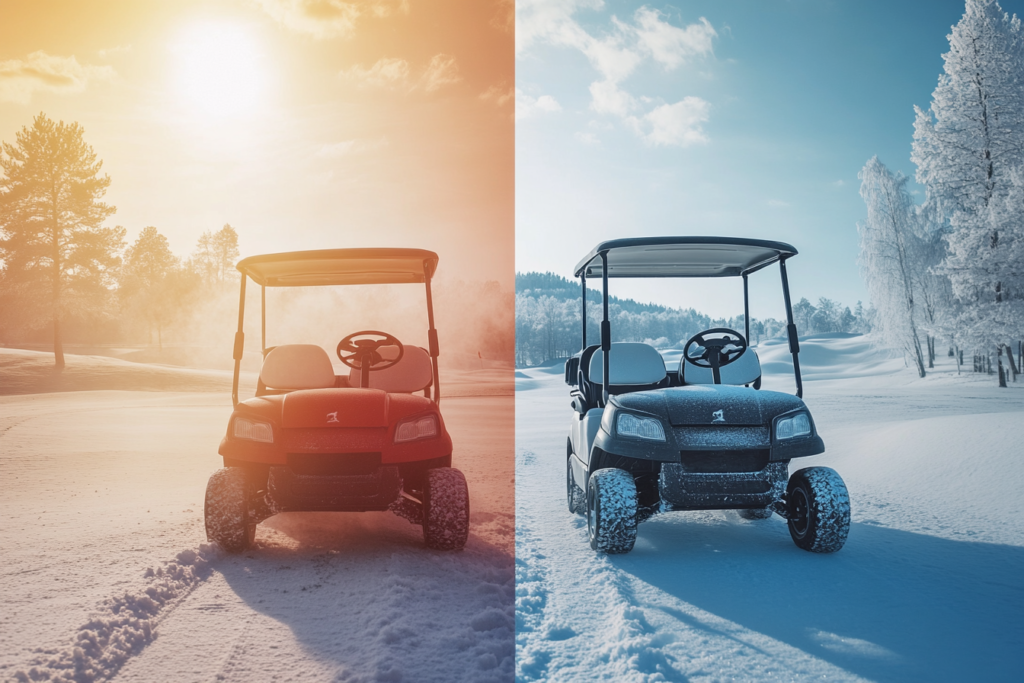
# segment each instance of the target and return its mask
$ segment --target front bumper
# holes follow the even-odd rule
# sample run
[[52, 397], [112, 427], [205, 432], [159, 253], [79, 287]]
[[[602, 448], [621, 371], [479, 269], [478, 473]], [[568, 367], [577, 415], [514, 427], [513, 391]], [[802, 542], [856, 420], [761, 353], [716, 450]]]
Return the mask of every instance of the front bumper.
[[662, 505], [672, 510], [764, 508], [784, 499], [788, 478], [788, 462], [770, 462], [761, 470], [749, 472], [699, 472], [683, 463], [662, 463], [660, 471], [658, 484]]

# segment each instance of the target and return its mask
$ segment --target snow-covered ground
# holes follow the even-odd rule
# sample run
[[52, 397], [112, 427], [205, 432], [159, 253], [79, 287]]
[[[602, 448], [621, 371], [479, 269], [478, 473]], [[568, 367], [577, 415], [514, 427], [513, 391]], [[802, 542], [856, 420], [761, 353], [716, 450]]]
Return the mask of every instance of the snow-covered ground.
[[[259, 525], [256, 548], [240, 556], [229, 556], [206, 544], [202, 515], [206, 479], [221, 463], [216, 451], [232, 407], [222, 376], [69, 356], [68, 367], [77, 387], [126, 382], [122, 374], [148, 372], [179, 391], [84, 391], [0, 396], [0, 520], [0, 579], [0, 680], [233, 681], [511, 681], [514, 672], [512, 399], [508, 371], [449, 375], [441, 408], [455, 444], [454, 464], [466, 473], [471, 493], [471, 530], [466, 550], [453, 553], [426, 550], [420, 529], [389, 513], [281, 514]], [[14, 371], [20, 386], [45, 357], [0, 349], [0, 385]]]
[[[993, 376], [957, 375], [952, 358], [940, 357], [935, 371], [922, 381], [899, 360], [875, 351], [863, 337], [823, 336], [801, 341], [805, 397], [828, 450], [795, 466], [828, 465], [843, 475], [852, 496], [853, 522], [846, 548], [833, 555], [816, 555], [796, 549], [781, 518], [748, 522], [732, 511], [663, 514], [641, 525], [635, 549], [629, 555], [601, 556], [588, 548], [585, 519], [566, 511], [563, 463], [570, 410], [561, 365], [517, 371], [516, 414], [516, 678], [521, 681], [751, 681], [786, 680], [1024, 681], [1024, 379], [999, 390]], [[758, 349], [766, 374], [764, 388], [793, 392], [793, 379], [785, 343], [770, 343]]]

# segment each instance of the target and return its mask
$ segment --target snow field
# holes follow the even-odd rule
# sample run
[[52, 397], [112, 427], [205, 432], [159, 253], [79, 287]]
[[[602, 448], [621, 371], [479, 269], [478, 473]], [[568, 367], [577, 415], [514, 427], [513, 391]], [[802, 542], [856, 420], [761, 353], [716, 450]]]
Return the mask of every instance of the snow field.
[[[992, 376], [959, 376], [946, 357], [925, 381], [858, 338], [824, 338], [801, 341], [801, 363], [826, 379], [805, 381], [805, 396], [828, 451], [792, 464], [790, 470], [817, 465], [833, 467], [844, 478], [852, 499], [853, 521], [846, 547], [834, 555], [809, 554], [793, 545], [783, 520], [746, 521], [733, 511], [671, 513], [641, 524], [635, 549], [628, 555], [597, 555], [588, 548], [585, 519], [566, 511], [564, 480], [565, 441], [570, 411], [561, 373], [548, 368], [520, 370], [517, 380], [517, 587], [517, 679], [521, 681], [686, 681], [839, 680], [1015, 681], [1024, 665], [1024, 527], [1020, 526], [1024, 461], [1020, 458], [1019, 427], [1024, 411], [1024, 383], [998, 390]], [[765, 386], [792, 392], [792, 376], [769, 375]]]
[[233, 557], [204, 544], [203, 497], [208, 476], [222, 465], [216, 451], [231, 410], [226, 395], [94, 391], [0, 397], [0, 476], [8, 485], [0, 504], [5, 609], [0, 612], [0, 680], [167, 680], [509, 681], [513, 675], [513, 486], [511, 396], [444, 398], [441, 407], [455, 443], [454, 464], [467, 475], [471, 499], [470, 539], [464, 552], [426, 550], [421, 529], [389, 513], [298, 513], [275, 516], [258, 527], [255, 548]]

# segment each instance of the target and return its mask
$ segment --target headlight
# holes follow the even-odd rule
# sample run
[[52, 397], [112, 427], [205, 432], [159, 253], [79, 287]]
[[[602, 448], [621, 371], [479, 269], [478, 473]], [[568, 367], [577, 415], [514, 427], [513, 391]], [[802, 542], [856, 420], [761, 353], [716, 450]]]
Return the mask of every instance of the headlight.
[[657, 441], [665, 441], [664, 431], [659, 419], [640, 417], [624, 412], [619, 412], [616, 423], [616, 431], [619, 436], [629, 437]]
[[402, 421], [397, 425], [394, 436], [394, 442], [395, 444], [435, 437], [439, 431], [436, 416], [432, 414], [421, 416]]
[[781, 419], [776, 422], [775, 433], [776, 439], [781, 440], [788, 439], [800, 436], [805, 436], [811, 434], [811, 427], [809, 418], [806, 413], [800, 413], [788, 418]]
[[237, 438], [244, 439], [267, 443], [273, 443], [273, 428], [270, 423], [251, 420], [237, 416], [234, 421], [233, 435]]

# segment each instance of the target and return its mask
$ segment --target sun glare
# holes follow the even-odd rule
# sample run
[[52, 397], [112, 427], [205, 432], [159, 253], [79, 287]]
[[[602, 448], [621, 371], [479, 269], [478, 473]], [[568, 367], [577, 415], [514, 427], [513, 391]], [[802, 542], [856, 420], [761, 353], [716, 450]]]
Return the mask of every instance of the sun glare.
[[190, 26], [174, 42], [176, 93], [181, 105], [201, 117], [208, 119], [226, 119], [249, 118], [255, 114], [266, 85], [265, 66], [259, 46], [250, 33], [242, 26], [226, 22], [209, 22]]

